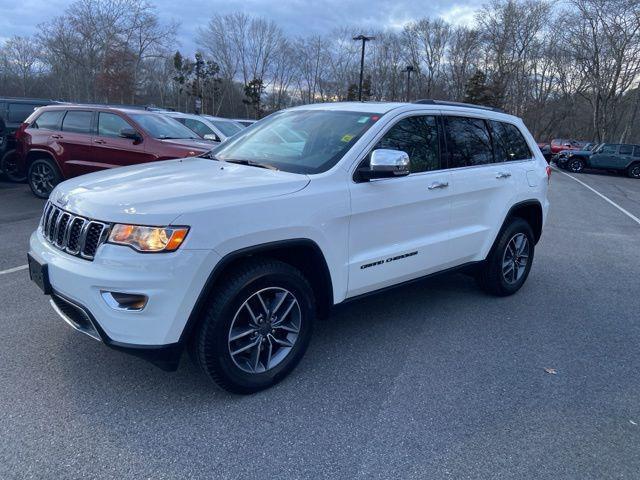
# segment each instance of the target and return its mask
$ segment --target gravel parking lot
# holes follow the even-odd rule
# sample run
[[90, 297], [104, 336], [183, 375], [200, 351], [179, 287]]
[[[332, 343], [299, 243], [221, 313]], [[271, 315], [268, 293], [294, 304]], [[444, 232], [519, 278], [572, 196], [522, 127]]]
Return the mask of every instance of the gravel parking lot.
[[575, 177], [604, 195], [627, 213], [561, 172], [553, 172], [550, 215], [528, 283], [516, 296], [498, 299], [484, 295], [466, 275], [452, 275], [424, 281], [339, 307], [330, 319], [319, 324], [310, 349], [295, 373], [273, 389], [248, 397], [233, 396], [217, 389], [185, 359], [177, 373], [166, 373], [138, 359], [117, 353], [70, 329], [56, 316], [25, 270], [6, 271], [25, 264], [28, 236], [37, 224], [42, 207], [24, 185], [0, 184], [0, 478], [170, 478], [541, 478], [566, 479], [638, 478], [640, 463], [640, 224], [631, 217], [640, 218], [640, 182], [619, 176], [583, 174]]

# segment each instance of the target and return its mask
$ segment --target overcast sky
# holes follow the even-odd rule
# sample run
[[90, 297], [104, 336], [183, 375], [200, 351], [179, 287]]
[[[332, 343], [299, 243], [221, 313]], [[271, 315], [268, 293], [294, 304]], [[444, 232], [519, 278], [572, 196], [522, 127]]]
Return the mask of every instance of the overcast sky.
[[[149, 0], [157, 7], [160, 17], [165, 21], [176, 20], [181, 24], [178, 37], [183, 51], [191, 53], [195, 50], [194, 41], [198, 27], [206, 25], [208, 19], [215, 13], [224, 14], [239, 11], [272, 19], [289, 35], [323, 34], [343, 25], [354, 25], [364, 28], [398, 28], [410, 20], [427, 16], [439, 16], [455, 24], [472, 24], [474, 13], [483, 0], [284, 0]], [[36, 25], [62, 13], [73, 2], [69, 0], [0, 0], [0, 40], [15, 35], [30, 36], [36, 32]]]

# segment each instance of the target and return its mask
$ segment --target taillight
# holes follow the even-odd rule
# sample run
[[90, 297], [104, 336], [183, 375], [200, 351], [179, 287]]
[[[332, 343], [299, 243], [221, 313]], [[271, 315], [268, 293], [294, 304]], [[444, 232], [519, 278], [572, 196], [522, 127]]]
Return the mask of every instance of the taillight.
[[550, 183], [551, 173], [551, 168], [548, 164], [546, 167], [546, 171], [548, 182], [549, 183]]
[[22, 122], [18, 129], [14, 132], [14, 136], [17, 142], [18, 141], [21, 139], [22, 135], [26, 129], [29, 125], [27, 122]]

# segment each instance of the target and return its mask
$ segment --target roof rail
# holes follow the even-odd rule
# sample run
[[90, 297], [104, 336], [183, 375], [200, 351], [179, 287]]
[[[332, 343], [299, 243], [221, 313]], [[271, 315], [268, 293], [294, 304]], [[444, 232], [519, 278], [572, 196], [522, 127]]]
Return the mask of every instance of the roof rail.
[[422, 99], [412, 102], [415, 104], [428, 104], [432, 105], [453, 106], [471, 108], [494, 111], [500, 113], [504, 113], [506, 112], [502, 109], [494, 107], [478, 105], [466, 103], [449, 101], [429, 99]]

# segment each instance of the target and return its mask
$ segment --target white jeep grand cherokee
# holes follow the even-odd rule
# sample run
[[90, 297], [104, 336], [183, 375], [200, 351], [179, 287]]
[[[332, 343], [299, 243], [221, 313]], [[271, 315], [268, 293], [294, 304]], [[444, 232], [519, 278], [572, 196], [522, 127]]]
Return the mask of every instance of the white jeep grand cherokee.
[[127, 167], [87, 175], [59, 184], [46, 205], [40, 226], [30, 238], [30, 276], [51, 298], [52, 307], [71, 326], [112, 347], [139, 355], [166, 369], [175, 369], [185, 345], [205, 372], [223, 388], [247, 394], [271, 386], [287, 375], [299, 362], [309, 343], [315, 319], [340, 302], [442, 271], [461, 268], [474, 272], [481, 286], [494, 295], [509, 295], [517, 291], [527, 279], [548, 209], [547, 193], [549, 170], [540, 150], [520, 119], [490, 109], [435, 101], [413, 103], [335, 103], [298, 107], [273, 114], [203, 156]]

